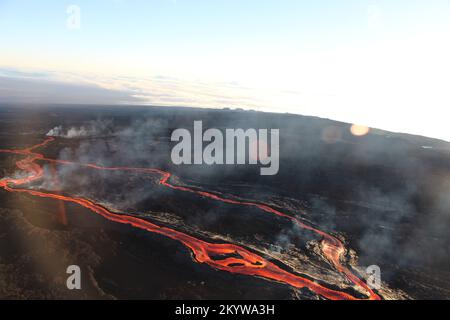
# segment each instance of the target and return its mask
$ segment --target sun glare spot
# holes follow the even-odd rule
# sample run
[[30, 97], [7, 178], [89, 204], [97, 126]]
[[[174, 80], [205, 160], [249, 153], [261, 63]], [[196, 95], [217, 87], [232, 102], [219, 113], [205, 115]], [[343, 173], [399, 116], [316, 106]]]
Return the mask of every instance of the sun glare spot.
[[368, 134], [370, 130], [370, 128], [366, 126], [361, 125], [353, 124], [350, 129], [351, 133], [355, 136], [364, 136]]

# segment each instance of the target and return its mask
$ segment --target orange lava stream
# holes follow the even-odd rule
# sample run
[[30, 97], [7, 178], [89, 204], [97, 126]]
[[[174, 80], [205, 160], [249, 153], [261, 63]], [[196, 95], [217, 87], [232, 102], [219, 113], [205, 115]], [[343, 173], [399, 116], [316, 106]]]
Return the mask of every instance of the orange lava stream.
[[[80, 205], [111, 221], [123, 224], [127, 224], [137, 228], [160, 234], [180, 242], [192, 251], [194, 259], [199, 263], [204, 263], [216, 269], [233, 273], [260, 277], [284, 283], [297, 288], [307, 288], [327, 299], [338, 300], [358, 300], [353, 296], [347, 293], [328, 288], [316, 282], [289, 272], [282, 269], [273, 263], [254, 253], [242, 247], [233, 244], [221, 243], [210, 243], [173, 229], [159, 226], [148, 221], [132, 216], [114, 213], [101, 206], [86, 199], [26, 189], [22, 189], [17, 187], [37, 180], [43, 177], [43, 168], [34, 162], [38, 160], [65, 165], [76, 165], [99, 170], [118, 170], [157, 174], [161, 175], [160, 184], [171, 189], [194, 193], [207, 198], [231, 204], [257, 207], [263, 211], [289, 219], [302, 228], [312, 231], [322, 237], [322, 251], [324, 255], [336, 269], [354, 284], [362, 288], [370, 300], [380, 300], [379, 296], [368, 287], [366, 283], [356, 276], [346, 267], [342, 265], [341, 258], [345, 253], [345, 247], [338, 239], [322, 231], [307, 225], [296, 218], [281, 212], [267, 205], [254, 202], [236, 200], [225, 198], [215, 194], [186, 187], [173, 185], [169, 181], [172, 173], [152, 168], [106, 167], [90, 164], [81, 164], [63, 160], [58, 160], [46, 158], [41, 154], [32, 151], [38, 148], [42, 147], [55, 140], [49, 137], [43, 142], [29, 148], [20, 150], [0, 149], [0, 153], [7, 153], [27, 156], [15, 163], [18, 168], [29, 173], [27, 177], [14, 179], [8, 178], [0, 180], [0, 187], [10, 192], [26, 193], [35, 196], [55, 199]], [[217, 260], [217, 256], [233, 255], [235, 256]]]

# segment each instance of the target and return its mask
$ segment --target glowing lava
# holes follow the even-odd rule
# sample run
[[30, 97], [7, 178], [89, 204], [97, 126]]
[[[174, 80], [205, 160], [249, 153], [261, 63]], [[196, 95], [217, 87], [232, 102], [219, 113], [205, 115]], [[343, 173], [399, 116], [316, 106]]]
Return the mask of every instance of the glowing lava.
[[355, 285], [361, 288], [371, 300], [380, 300], [379, 296], [369, 288], [365, 282], [355, 275], [340, 262], [346, 251], [344, 246], [340, 240], [322, 231], [307, 225], [296, 218], [281, 212], [265, 204], [253, 202], [230, 199], [205, 191], [200, 191], [187, 187], [170, 184], [171, 173], [153, 168], [106, 167], [91, 164], [83, 164], [62, 160], [58, 160], [46, 158], [41, 154], [33, 152], [37, 148], [43, 147], [55, 139], [50, 137], [43, 142], [30, 148], [20, 150], [0, 149], [0, 153], [6, 153], [27, 156], [15, 163], [18, 168], [29, 173], [28, 177], [15, 179], [7, 178], [0, 180], [0, 187], [10, 192], [26, 193], [35, 196], [55, 199], [66, 202], [76, 203], [111, 221], [123, 224], [127, 224], [137, 228], [160, 234], [180, 242], [191, 250], [194, 258], [199, 263], [204, 263], [216, 269], [233, 273], [259, 277], [284, 283], [297, 288], [307, 288], [327, 299], [339, 300], [338, 299], [354, 300], [358, 299], [347, 293], [336, 290], [330, 289], [314, 281], [289, 272], [282, 269], [273, 263], [254, 253], [242, 247], [233, 244], [221, 243], [210, 243], [173, 229], [159, 226], [148, 221], [132, 216], [114, 213], [103, 207], [86, 199], [16, 187], [41, 179], [44, 173], [43, 168], [35, 162], [42, 161], [64, 165], [76, 165], [93, 169], [113, 171], [117, 170], [156, 174], [160, 175], [160, 184], [171, 189], [192, 193], [218, 201], [231, 204], [256, 207], [263, 211], [283, 217], [292, 221], [302, 228], [312, 231], [322, 237], [321, 241], [323, 254], [335, 268]]

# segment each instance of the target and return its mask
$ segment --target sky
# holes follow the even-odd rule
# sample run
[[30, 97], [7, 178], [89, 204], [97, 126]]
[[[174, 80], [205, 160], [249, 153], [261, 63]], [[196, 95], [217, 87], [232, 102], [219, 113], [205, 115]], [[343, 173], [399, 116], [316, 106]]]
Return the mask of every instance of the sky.
[[[14, 80], [0, 95], [9, 96], [14, 91], [26, 96], [32, 82], [40, 84], [40, 100], [62, 83], [69, 86], [61, 98], [70, 103], [70, 84], [77, 85], [74, 95], [79, 96], [79, 87], [92, 86], [121, 93], [108, 96], [107, 102], [151, 104], [155, 105], [253, 109], [262, 111], [283, 112], [317, 116], [399, 132], [418, 134], [450, 141], [450, 129], [446, 116], [450, 106], [450, 1], [446, 0], [310, 0], [79, 0], [67, 1], [0, 0], [0, 77]], [[101, 101], [101, 97], [92, 97], [93, 102]], [[48, 84], [48, 90], [43, 89], [43, 84]], [[37, 98], [32, 94], [28, 100]]]

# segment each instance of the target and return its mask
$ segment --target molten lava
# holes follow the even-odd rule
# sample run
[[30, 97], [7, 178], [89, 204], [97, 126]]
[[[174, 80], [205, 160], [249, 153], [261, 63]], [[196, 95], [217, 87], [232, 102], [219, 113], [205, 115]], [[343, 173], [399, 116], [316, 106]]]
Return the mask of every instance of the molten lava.
[[[159, 226], [148, 221], [132, 216], [114, 213], [103, 207], [87, 199], [68, 196], [57, 193], [51, 193], [27, 189], [18, 187], [37, 180], [43, 177], [44, 173], [43, 168], [35, 162], [42, 161], [63, 165], [76, 165], [93, 169], [114, 171], [118, 170], [154, 174], [159, 174], [161, 177], [159, 181], [161, 185], [175, 190], [192, 193], [221, 202], [238, 205], [256, 207], [268, 213], [277, 215], [290, 220], [300, 227], [313, 232], [321, 236], [321, 248], [324, 255], [337, 270], [355, 285], [361, 288], [372, 301], [381, 299], [369, 286], [340, 262], [346, 251], [341, 241], [335, 237], [313, 227], [306, 225], [298, 219], [275, 209], [266, 204], [225, 198], [216, 194], [187, 187], [170, 184], [171, 173], [153, 168], [105, 167], [92, 164], [81, 164], [68, 161], [45, 158], [42, 154], [33, 151], [38, 148], [43, 147], [55, 139], [50, 137], [43, 142], [29, 148], [20, 150], [0, 149], [0, 153], [6, 153], [26, 156], [15, 163], [18, 168], [29, 173], [28, 177], [15, 179], [7, 178], [0, 180], [0, 187], [10, 192], [26, 193], [35, 196], [55, 199], [65, 202], [76, 203], [111, 221], [123, 224], [127, 224], [137, 228], [160, 234], [180, 242], [191, 250], [195, 261], [199, 263], [204, 263], [216, 269], [233, 273], [259, 277], [283, 283], [298, 288], [307, 288], [327, 299], [337, 300], [342, 299], [354, 300], [358, 299], [347, 293], [336, 290], [330, 289], [314, 281], [284, 270], [273, 263], [254, 253], [242, 247], [233, 244], [223, 243], [210, 243], [173, 229]], [[220, 255], [224, 259], [216, 259]], [[65, 213], [63, 219], [65, 223]]]

